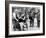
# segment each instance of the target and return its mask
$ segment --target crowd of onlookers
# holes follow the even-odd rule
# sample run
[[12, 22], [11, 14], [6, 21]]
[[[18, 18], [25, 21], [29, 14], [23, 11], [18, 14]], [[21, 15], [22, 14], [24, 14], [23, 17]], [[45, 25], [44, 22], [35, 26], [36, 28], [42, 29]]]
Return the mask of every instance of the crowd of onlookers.
[[31, 29], [28, 27], [34, 27], [34, 18], [37, 18], [37, 27], [40, 27], [40, 9], [38, 8], [34, 8], [24, 7], [18, 8], [20, 7], [16, 7], [13, 12], [12, 15], [13, 28], [14, 31], [25, 31]]

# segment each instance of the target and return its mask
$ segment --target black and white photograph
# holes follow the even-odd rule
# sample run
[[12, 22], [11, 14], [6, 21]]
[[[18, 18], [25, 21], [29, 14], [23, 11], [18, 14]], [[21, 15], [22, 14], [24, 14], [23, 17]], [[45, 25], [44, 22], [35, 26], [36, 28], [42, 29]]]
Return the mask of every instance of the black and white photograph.
[[38, 7], [12, 7], [12, 24], [13, 28], [12, 26], [14, 32], [15, 31], [28, 31], [35, 30], [39, 30], [40, 26], [40, 8]]
[[21, 3], [23, 4], [19, 3], [10, 3], [9, 6], [9, 10], [8, 8], [9, 12], [9, 13], [8, 17], [9, 15], [8, 19], [9, 17], [8, 24], [8, 31], [9, 31], [8, 35], [18, 35], [31, 34], [37, 34], [35, 35], [39, 34], [43, 34], [43, 29], [44, 31], [43, 27], [44, 28], [43, 24], [44, 25], [43, 21], [44, 23], [43, 18], [43, 11], [44, 13], [43, 8], [43, 4], [38, 3], [40, 4], [29, 4], [23, 3], [25, 4]]

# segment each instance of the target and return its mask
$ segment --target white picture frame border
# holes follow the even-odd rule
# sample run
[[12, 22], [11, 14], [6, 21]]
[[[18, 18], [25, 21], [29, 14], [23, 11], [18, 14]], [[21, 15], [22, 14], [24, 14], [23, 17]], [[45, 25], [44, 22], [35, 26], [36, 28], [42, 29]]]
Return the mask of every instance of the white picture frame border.
[[[43, 13], [42, 9], [43, 11], [43, 6], [41, 5], [31, 5], [19, 4], [9, 4], [9, 35], [17, 35], [21, 34], [19, 35], [24, 34], [32, 34], [39, 33], [43, 33]], [[19, 7], [36, 7], [34, 8], [39, 7], [40, 7], [40, 29], [35, 31], [34, 30], [28, 31], [12, 31], [12, 7], [16, 7], [14, 6]]]

